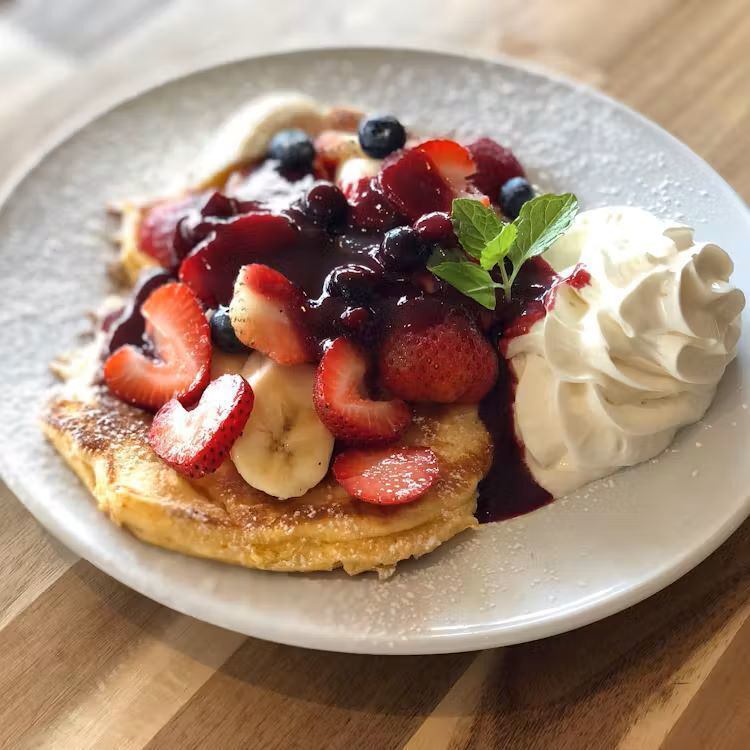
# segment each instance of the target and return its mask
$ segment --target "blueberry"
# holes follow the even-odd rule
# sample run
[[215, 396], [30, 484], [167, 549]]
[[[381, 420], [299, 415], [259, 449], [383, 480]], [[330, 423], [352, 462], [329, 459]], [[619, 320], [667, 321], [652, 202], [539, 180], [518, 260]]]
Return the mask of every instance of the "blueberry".
[[282, 169], [288, 169], [292, 170], [309, 168], [312, 164], [315, 154], [315, 148], [309, 136], [303, 131], [299, 129], [289, 129], [280, 131], [274, 135], [269, 144], [268, 154], [270, 158], [278, 160]]
[[354, 264], [335, 267], [327, 278], [325, 284], [325, 292], [331, 296], [342, 297], [346, 300], [357, 305], [368, 302], [372, 295], [372, 291], [377, 281], [377, 273], [368, 267]]
[[233, 328], [227, 307], [220, 307], [214, 312], [210, 322], [211, 337], [215, 346], [226, 353], [238, 353], [247, 352], [248, 348], [238, 339]]
[[377, 257], [380, 262], [387, 270], [400, 271], [409, 271], [413, 270], [425, 262], [429, 253], [429, 246], [421, 240], [417, 231], [411, 227], [401, 226], [385, 232]]
[[304, 204], [305, 211], [314, 221], [327, 227], [338, 225], [345, 221], [348, 210], [348, 203], [341, 190], [330, 182], [321, 181], [314, 184], [307, 193]]
[[503, 184], [500, 190], [499, 201], [502, 212], [509, 218], [514, 219], [518, 216], [523, 205], [534, 197], [534, 193], [533, 189], [527, 180], [522, 177], [513, 177]]
[[363, 151], [368, 155], [375, 158], [383, 158], [392, 152], [403, 147], [406, 140], [406, 133], [404, 127], [395, 117], [388, 115], [380, 115], [363, 119], [360, 123], [358, 132], [360, 145]]

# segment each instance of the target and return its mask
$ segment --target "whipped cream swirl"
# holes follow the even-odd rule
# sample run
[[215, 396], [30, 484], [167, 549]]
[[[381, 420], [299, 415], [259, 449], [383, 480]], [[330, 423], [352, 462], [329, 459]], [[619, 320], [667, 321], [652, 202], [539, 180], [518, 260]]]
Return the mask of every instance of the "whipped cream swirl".
[[536, 481], [555, 496], [567, 493], [587, 482], [656, 456], [672, 442], [677, 429], [700, 419], [712, 401], [725, 368], [734, 357], [745, 299], [743, 293], [729, 283], [733, 262], [721, 248], [711, 243], [695, 243], [690, 227], [659, 219], [643, 209], [610, 207], [580, 213], [571, 228], [543, 256], [563, 276], [582, 265], [590, 275], [590, 284], [558, 284], [548, 313], [525, 334], [509, 340], [507, 353], [516, 376], [515, 421], [517, 436], [525, 447], [525, 459]]

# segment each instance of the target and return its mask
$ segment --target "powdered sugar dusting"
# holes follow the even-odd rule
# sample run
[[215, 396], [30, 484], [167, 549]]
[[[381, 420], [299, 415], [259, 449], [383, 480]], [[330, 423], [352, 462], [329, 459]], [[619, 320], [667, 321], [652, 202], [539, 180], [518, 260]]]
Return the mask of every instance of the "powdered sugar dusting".
[[538, 185], [577, 192], [584, 208], [613, 203], [638, 205], [696, 226], [699, 239], [715, 239], [736, 259], [740, 286], [750, 275], [741, 246], [748, 237], [736, 228], [748, 220], [721, 181], [674, 142], [615, 105], [569, 86], [509, 67], [429, 54], [363, 51], [307, 53], [231, 65], [183, 80], [121, 106], [66, 143], [32, 172], [0, 212], [0, 278], [7, 303], [0, 311], [5, 336], [0, 364], [5, 390], [0, 410], [3, 468], [28, 507], [69, 545], [124, 582], [165, 603], [218, 624], [262, 637], [337, 650], [415, 652], [478, 648], [544, 635], [610, 611], [632, 585], [644, 596], [670, 577], [654, 578], [653, 570], [672, 570], [684, 551], [721, 538], [748, 508], [745, 500], [750, 470], [742, 454], [750, 436], [750, 416], [743, 395], [750, 366], [744, 352], [723, 383], [708, 422], [685, 431], [673, 449], [655, 461], [594, 484], [528, 516], [466, 532], [421, 560], [405, 563], [394, 577], [380, 583], [374, 575], [351, 579], [340, 573], [291, 576], [250, 571], [184, 557], [141, 544], [108, 522], [42, 438], [35, 422], [39, 404], [51, 382], [47, 365], [54, 355], [76, 343], [86, 314], [111, 289], [105, 266], [115, 255], [104, 238], [113, 230], [102, 208], [107, 201], [156, 192], [184, 170], [211, 131], [233, 109], [256, 94], [281, 88], [301, 90], [325, 101], [396, 113], [421, 132], [493, 135], [513, 147]]

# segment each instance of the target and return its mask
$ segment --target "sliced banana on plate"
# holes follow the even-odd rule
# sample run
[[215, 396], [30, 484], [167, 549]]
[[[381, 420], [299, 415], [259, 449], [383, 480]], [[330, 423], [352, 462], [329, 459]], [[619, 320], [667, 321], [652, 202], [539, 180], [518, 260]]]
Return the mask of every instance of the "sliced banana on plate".
[[254, 408], [243, 433], [231, 449], [231, 457], [240, 475], [252, 486], [270, 495], [283, 499], [300, 496], [319, 483], [327, 473], [335, 439], [320, 421], [315, 411], [312, 398], [315, 368], [310, 365], [281, 366], [257, 351], [249, 357], [242, 373], [253, 389], [255, 396]]
[[244, 368], [248, 358], [248, 354], [232, 354], [223, 352], [215, 347], [212, 352], [210, 378], [214, 380], [225, 374], [242, 374]]
[[254, 99], [234, 113], [219, 129], [200, 154], [191, 171], [189, 182], [193, 188], [198, 189], [215, 185], [223, 180], [231, 168], [239, 164], [261, 159], [265, 154], [271, 138], [280, 130], [290, 128], [299, 128], [315, 136], [322, 128], [329, 110], [308, 96], [292, 92], [279, 92]]
[[382, 164], [382, 160], [378, 160], [367, 157], [348, 158], [338, 165], [336, 173], [336, 183], [346, 195], [358, 184], [361, 179], [373, 177], [379, 173]]

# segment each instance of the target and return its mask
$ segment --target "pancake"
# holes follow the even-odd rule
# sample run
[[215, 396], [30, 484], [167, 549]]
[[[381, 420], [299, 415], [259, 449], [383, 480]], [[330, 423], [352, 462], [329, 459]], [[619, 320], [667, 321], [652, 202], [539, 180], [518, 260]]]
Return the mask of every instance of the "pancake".
[[[386, 577], [400, 560], [424, 555], [463, 530], [474, 527], [477, 486], [491, 464], [492, 444], [474, 405], [416, 406], [414, 420], [399, 445], [431, 447], [439, 459], [440, 478], [422, 498], [403, 506], [379, 506], [352, 499], [328, 471], [324, 480], [300, 497], [282, 501], [248, 485], [228, 459], [214, 473], [191, 481], [161, 461], [146, 442], [152, 416], [113, 397], [103, 385], [95, 385], [102, 335], [91, 346], [53, 362], [53, 369], [67, 384], [56, 391], [43, 410], [42, 425], [46, 435], [92, 493], [102, 511], [141, 540], [171, 550], [253, 568], [287, 572], [327, 571], [340, 567], [350, 574], [373, 570]], [[125, 201], [116, 207], [122, 220], [118, 237], [120, 270], [132, 285], [143, 269], [157, 264], [139, 245], [139, 228], [150, 201]], [[312, 133], [325, 129], [354, 132], [362, 114], [349, 108], [317, 109], [294, 95], [294, 106]], [[224, 165], [192, 190], [223, 187], [231, 194], [232, 170], [243, 165]], [[213, 352], [212, 379], [224, 371], [239, 372], [245, 358]], [[264, 133], [276, 116], [275, 112], [250, 108], [254, 127]], [[249, 131], [247, 143], [266, 150], [266, 143]]]
[[188, 480], [162, 462], [145, 442], [151, 416], [121, 402], [101, 386], [77, 388], [73, 397], [60, 390], [48, 403], [43, 414], [43, 428], [47, 436], [92, 493], [102, 511], [141, 540], [183, 553], [259, 569], [288, 572], [326, 571], [341, 567], [351, 575], [372, 569], [387, 577], [399, 561], [428, 553], [458, 533], [475, 525], [476, 486], [489, 468], [492, 444], [474, 405], [417, 406], [414, 422], [401, 441], [401, 445], [431, 447], [440, 461], [440, 478], [424, 497], [408, 505], [385, 507], [360, 502], [348, 496], [330, 474], [302, 497], [282, 501], [254, 489], [241, 478], [231, 461], [227, 461], [213, 474], [198, 480]]

